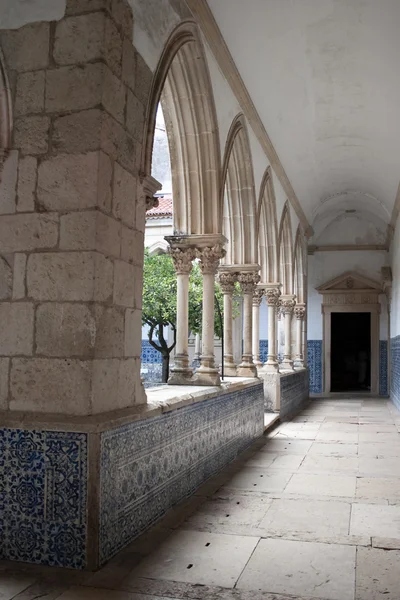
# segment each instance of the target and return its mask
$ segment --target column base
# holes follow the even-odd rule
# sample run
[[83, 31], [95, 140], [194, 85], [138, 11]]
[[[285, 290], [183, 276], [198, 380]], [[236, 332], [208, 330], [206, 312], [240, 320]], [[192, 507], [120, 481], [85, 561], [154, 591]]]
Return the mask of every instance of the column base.
[[260, 360], [259, 358], [253, 358], [253, 364], [258, 368], [262, 367], [263, 365], [263, 364]]
[[237, 368], [236, 364], [232, 363], [224, 363], [224, 375], [230, 377], [236, 377], [237, 375]]
[[267, 360], [263, 367], [263, 372], [274, 373], [280, 372], [279, 371], [279, 364], [277, 360]]
[[298, 361], [295, 361], [293, 366], [294, 370], [301, 370], [305, 368], [305, 366], [302, 362]]
[[193, 385], [192, 380], [193, 382], [193, 369], [189, 368], [174, 368], [170, 370], [170, 375], [168, 379], [168, 385]]
[[243, 361], [237, 368], [237, 375], [238, 377], [242, 377], [257, 378], [258, 376], [257, 370], [256, 366], [252, 363]]
[[293, 361], [289, 359], [285, 359], [281, 362], [279, 371], [287, 371], [294, 372]]
[[201, 365], [197, 371], [193, 378], [193, 385], [208, 386], [220, 386], [221, 382], [220, 375], [218, 369], [214, 368], [208, 367]]

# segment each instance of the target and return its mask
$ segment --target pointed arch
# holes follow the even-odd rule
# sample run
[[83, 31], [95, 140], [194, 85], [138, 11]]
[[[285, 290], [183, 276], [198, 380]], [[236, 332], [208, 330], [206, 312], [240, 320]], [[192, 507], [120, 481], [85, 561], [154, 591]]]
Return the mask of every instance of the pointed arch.
[[0, 151], [11, 147], [12, 117], [12, 105], [10, 88], [3, 54], [0, 47]]
[[306, 300], [307, 290], [306, 284], [307, 280], [307, 249], [303, 230], [300, 224], [297, 229], [294, 250], [294, 293], [296, 296], [296, 302], [305, 304]]
[[278, 240], [280, 273], [280, 282], [282, 285], [282, 294], [286, 295], [293, 294], [293, 244], [291, 220], [289, 204], [286, 200], [283, 210], [280, 224]]
[[271, 168], [268, 166], [261, 182], [258, 206], [259, 251], [259, 257], [261, 268], [261, 283], [272, 283], [279, 282], [278, 242], [278, 238], [275, 195], [272, 178]]
[[161, 102], [165, 120], [170, 150], [174, 211], [174, 233], [191, 234], [221, 233], [221, 210], [218, 203], [220, 186], [220, 156], [219, 139], [215, 106], [209, 72], [201, 37], [196, 24], [192, 21], [183, 21], [171, 34], [164, 49], [154, 75], [146, 114], [141, 169], [141, 178], [151, 174], [153, 141], [157, 106]]
[[226, 247], [226, 256], [224, 260], [225, 264], [258, 264], [258, 246], [257, 213], [254, 178], [250, 146], [244, 115], [240, 114], [235, 117], [229, 132], [225, 149], [222, 173], [221, 204], [223, 209], [222, 224], [222, 231], [228, 241]]

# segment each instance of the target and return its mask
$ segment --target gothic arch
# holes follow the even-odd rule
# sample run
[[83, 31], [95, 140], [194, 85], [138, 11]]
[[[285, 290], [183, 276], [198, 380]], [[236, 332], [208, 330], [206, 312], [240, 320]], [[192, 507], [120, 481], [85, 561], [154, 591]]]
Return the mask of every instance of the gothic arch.
[[307, 288], [306, 286], [307, 278], [307, 251], [304, 234], [300, 224], [299, 225], [296, 234], [294, 253], [294, 293], [296, 296], [296, 301], [299, 303], [306, 303]]
[[192, 234], [221, 233], [221, 212], [218, 202], [220, 186], [220, 152], [216, 113], [211, 83], [205, 55], [199, 32], [195, 22], [185, 21], [178, 26], [169, 37], [155, 72], [153, 79], [145, 123], [145, 134], [141, 168], [141, 178], [151, 174], [153, 141], [157, 106], [161, 100], [170, 148], [174, 210], [174, 233]]
[[281, 218], [278, 241], [280, 273], [280, 282], [282, 285], [282, 294], [288, 295], [293, 293], [293, 252], [292, 231], [289, 204], [286, 200]]
[[12, 106], [10, 88], [3, 55], [0, 47], [0, 151], [11, 147], [12, 117]]
[[228, 264], [258, 264], [258, 256], [257, 208], [256, 203], [254, 177], [250, 147], [245, 120], [242, 114], [238, 114], [234, 120], [229, 131], [225, 149], [222, 174], [221, 205], [223, 207], [222, 230], [228, 241], [226, 247], [227, 252], [224, 262]]
[[277, 239], [278, 241], [276, 210], [276, 204], [271, 171], [268, 166], [261, 182], [258, 209], [259, 247], [259, 253], [261, 269], [261, 283], [274, 283], [279, 282], [278, 246]]

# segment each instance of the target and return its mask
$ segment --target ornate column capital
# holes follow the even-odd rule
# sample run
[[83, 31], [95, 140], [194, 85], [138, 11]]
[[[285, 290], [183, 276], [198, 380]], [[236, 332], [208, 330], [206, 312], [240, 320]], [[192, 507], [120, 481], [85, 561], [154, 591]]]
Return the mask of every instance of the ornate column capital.
[[175, 270], [177, 274], [189, 274], [192, 269], [192, 262], [195, 257], [195, 251], [191, 248], [183, 249], [172, 247], [170, 247], [168, 251], [172, 258], [174, 265]]
[[281, 312], [281, 313], [285, 315], [288, 314], [292, 314], [295, 306], [296, 304], [295, 300], [295, 296], [281, 296], [280, 302]]
[[195, 248], [196, 256], [200, 261], [200, 268], [203, 274], [216, 274], [218, 267], [220, 259], [225, 256], [225, 251], [220, 243], [215, 245], [211, 247]]
[[294, 314], [297, 320], [303, 320], [305, 316], [306, 310], [306, 308], [304, 304], [297, 304], [294, 308]]
[[237, 281], [237, 273], [224, 271], [220, 271], [218, 275], [218, 280], [223, 294], [232, 294], [234, 291], [235, 282]]
[[253, 271], [247, 271], [239, 273], [238, 278], [242, 292], [245, 294], [253, 294], [256, 287], [260, 280], [260, 276], [257, 272]]
[[274, 288], [265, 288], [264, 292], [268, 306], [273, 306], [278, 307], [279, 305], [281, 293], [281, 292], [278, 286]]
[[140, 200], [145, 202], [146, 211], [158, 206], [159, 202], [158, 198], [154, 198], [154, 194], [162, 188], [162, 184], [155, 179], [154, 177], [150, 176], [146, 176], [141, 178], [140, 183], [141, 188], [139, 192]]
[[264, 294], [264, 290], [259, 288], [256, 288], [253, 293], [253, 306], [260, 306], [261, 302], [262, 302], [262, 298]]

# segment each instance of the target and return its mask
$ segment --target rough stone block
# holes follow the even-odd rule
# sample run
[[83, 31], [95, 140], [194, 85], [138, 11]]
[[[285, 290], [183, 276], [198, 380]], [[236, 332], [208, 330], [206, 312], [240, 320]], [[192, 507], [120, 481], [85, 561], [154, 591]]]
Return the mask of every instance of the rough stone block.
[[47, 68], [49, 61], [49, 23], [42, 22], [30, 24], [15, 30], [0, 31], [0, 42], [6, 61], [9, 70], [21, 71], [32, 71]]
[[46, 78], [46, 97], [45, 104], [47, 112], [63, 112], [83, 110], [95, 107], [101, 103], [103, 86], [103, 77], [104, 65], [100, 63], [91, 63], [72, 67], [61, 67], [47, 71]]
[[37, 178], [37, 159], [28, 155], [27, 157], [20, 159], [18, 172], [17, 203], [17, 212], [31, 212], [35, 210], [35, 193]]
[[111, 0], [67, 0], [65, 12], [66, 16], [77, 14], [80, 14], [102, 10], [111, 10]]
[[39, 301], [89, 301], [94, 299], [95, 254], [91, 252], [61, 252], [57, 253], [47, 253], [31, 254], [28, 259], [27, 266], [27, 284], [28, 296]]
[[56, 26], [53, 55], [55, 62], [61, 65], [68, 65], [89, 62], [101, 58], [104, 42], [105, 14], [101, 12], [71, 17], [62, 19]]
[[12, 270], [8, 262], [4, 258], [0, 256], [0, 300], [6, 300], [11, 297], [12, 289]]
[[140, 357], [141, 353], [141, 346], [142, 316], [141, 311], [132, 309], [126, 309], [125, 314], [125, 357]]
[[112, 163], [108, 155], [102, 152], [99, 152], [98, 186], [98, 207], [105, 212], [111, 212], [112, 198], [112, 185], [113, 168]]
[[121, 258], [126, 261], [140, 265], [143, 263], [144, 247], [144, 237], [143, 233], [129, 228], [123, 225], [122, 227], [121, 240]]
[[0, 304], [0, 328], [1, 334], [0, 355], [4, 356], [27, 355], [31, 355], [33, 350], [34, 311], [33, 304], [24, 302], [13, 303], [9, 302], [4, 302]]
[[133, 34], [133, 16], [131, 7], [127, 0], [112, 0], [111, 5], [111, 13], [114, 20], [124, 37], [127, 37], [131, 42]]
[[139, 53], [136, 53], [136, 58], [135, 87], [135, 94], [139, 100], [144, 104], [142, 105], [147, 105], [151, 87], [153, 77], [153, 73]]
[[32, 359], [19, 359], [12, 359], [10, 382], [10, 409], [14, 410], [59, 413], [63, 414], [78, 415], [88, 414], [89, 408], [91, 381], [91, 362], [71, 359], [38, 358]]
[[111, 19], [107, 18], [105, 25], [104, 52], [104, 59], [114, 73], [119, 77], [121, 77], [122, 67], [122, 38], [115, 24]]
[[60, 152], [73, 153], [79, 153], [97, 150], [100, 148], [101, 124], [101, 116], [102, 114], [100, 109], [91, 109], [60, 117], [54, 120], [52, 136], [52, 142], [53, 148]]
[[114, 303], [118, 305], [133, 308], [135, 300], [135, 287], [137, 282], [135, 282], [135, 268], [131, 265], [123, 261], [116, 260], [114, 264], [114, 286], [113, 295]]
[[96, 331], [95, 354], [96, 358], [115, 358], [124, 356], [124, 310], [116, 307], [95, 306]]
[[25, 213], [23, 214], [3, 216], [0, 220], [0, 253], [9, 253], [49, 248], [50, 249], [57, 245], [58, 237], [58, 216], [54, 215], [31, 213]]
[[[135, 218], [135, 226], [136, 230], [141, 231], [144, 235], [145, 230], [146, 214], [146, 210], [144, 198], [140, 196], [140, 191], [138, 188], [137, 193], [136, 209]], [[138, 185], [139, 188], [139, 182]]]
[[126, 125], [128, 129], [134, 138], [140, 142], [143, 138], [144, 124], [144, 107], [140, 100], [128, 89], [127, 98], [126, 121]]
[[36, 312], [35, 340], [36, 344], [36, 354], [52, 357], [88, 357], [92, 355], [96, 337], [96, 323], [89, 306], [77, 303], [56, 303], [52, 302], [39, 305]]
[[105, 215], [99, 212], [97, 215], [96, 224], [96, 248], [98, 251], [110, 256], [119, 257], [121, 250], [121, 223], [113, 218]]
[[26, 117], [22, 117], [16, 120], [14, 126], [14, 143], [15, 147], [21, 150], [23, 154], [34, 155], [43, 154], [48, 151], [48, 139], [49, 135], [50, 119], [45, 116], [28, 116]]
[[15, 212], [16, 208], [16, 188], [18, 172], [18, 151], [10, 151], [5, 158], [2, 167], [0, 179], [0, 214], [10, 214]]
[[136, 309], [142, 309], [143, 284], [143, 266], [134, 266], [133, 268], [134, 272], [135, 288], [134, 292], [135, 306]]
[[95, 271], [94, 294], [94, 299], [100, 302], [106, 302], [111, 300], [113, 295], [113, 283], [114, 271], [113, 262], [105, 257], [105, 256], [96, 252], [95, 259]]
[[129, 226], [134, 227], [135, 225], [136, 201], [136, 178], [118, 164], [114, 164], [113, 208], [113, 213], [116, 218], [120, 219]]
[[13, 282], [12, 297], [15, 300], [21, 299], [26, 297], [26, 266], [27, 258], [26, 254], [22, 254], [16, 253], [14, 257]]
[[128, 407], [134, 405], [142, 404], [146, 402], [146, 397], [140, 381], [140, 360], [131, 358], [120, 362], [119, 376], [118, 395], [117, 403], [119, 408]]
[[32, 113], [38, 113], [44, 110], [45, 75], [45, 71], [41, 70], [19, 74], [17, 81], [15, 107], [15, 115], [17, 116]]
[[122, 79], [127, 86], [133, 91], [135, 88], [136, 60], [136, 55], [134, 47], [129, 39], [124, 39], [123, 44], [122, 69]]
[[118, 384], [120, 359], [102, 359], [93, 361], [92, 387], [91, 402], [91, 412], [94, 414], [111, 411], [117, 408], [116, 403], [118, 392]]
[[60, 249], [65, 250], [94, 250], [96, 245], [96, 211], [79, 211], [60, 216]]
[[97, 206], [98, 152], [76, 155], [70, 154], [65, 154], [53, 157], [43, 161], [39, 166], [38, 175], [37, 197], [40, 204], [44, 210], [51, 211], [91, 208]]
[[104, 69], [104, 78], [102, 102], [105, 109], [118, 121], [122, 124], [124, 123], [126, 92], [125, 86], [123, 82], [111, 72], [111, 70], [106, 67]]
[[113, 159], [119, 162], [126, 170], [137, 173], [136, 156], [136, 143], [130, 135], [112, 116], [105, 112], [102, 119], [101, 149]]
[[0, 361], [0, 410], [7, 410], [8, 406], [8, 395], [9, 373], [9, 368], [10, 360], [7, 358], [1, 358]]

